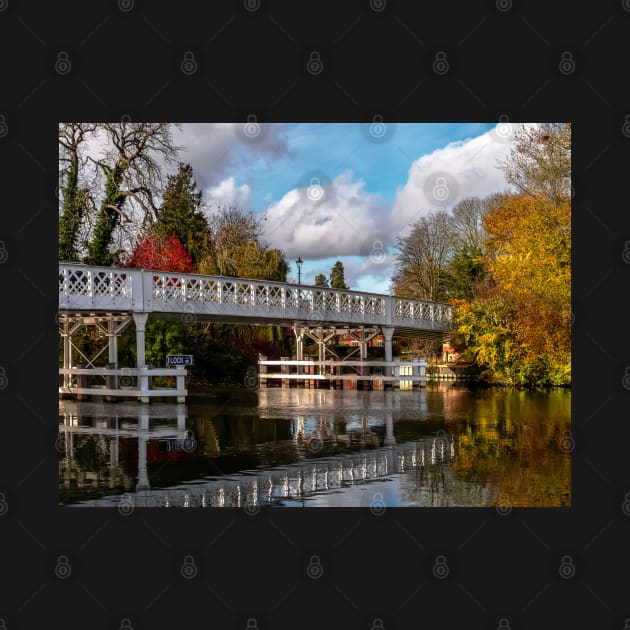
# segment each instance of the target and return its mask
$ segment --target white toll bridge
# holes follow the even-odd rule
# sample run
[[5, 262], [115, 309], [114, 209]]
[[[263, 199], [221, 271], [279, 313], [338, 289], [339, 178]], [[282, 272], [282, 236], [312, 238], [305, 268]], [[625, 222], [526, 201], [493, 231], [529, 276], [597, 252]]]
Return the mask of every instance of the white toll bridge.
[[[325, 361], [329, 343], [336, 335], [349, 334], [357, 341], [360, 359], [367, 358], [367, 343], [378, 334], [383, 334], [385, 355], [384, 367], [390, 375], [395, 373], [396, 362], [392, 361], [392, 340], [394, 336], [440, 339], [451, 331], [452, 310], [449, 304], [406, 299], [394, 296], [251, 279], [175, 273], [161, 271], [89, 266], [81, 264], [59, 263], [59, 330], [64, 342], [63, 367], [58, 371], [64, 378], [59, 394], [138, 397], [144, 403], [154, 396], [176, 396], [180, 402], [186, 397], [184, 368], [149, 369], [145, 360], [145, 327], [148, 318], [169, 319], [190, 323], [199, 321], [291, 327], [296, 335], [297, 361], [303, 361], [303, 343], [305, 335], [315, 340], [319, 347], [319, 361]], [[118, 368], [117, 339], [133, 320], [136, 330], [137, 364], [135, 368]], [[87, 357], [73, 342], [73, 336], [85, 326], [95, 326], [109, 341], [95, 357]], [[151, 389], [150, 380], [155, 376], [176, 376], [177, 388]], [[95, 362], [106, 349], [108, 353], [107, 368], [96, 367]], [[80, 358], [80, 366], [75, 365], [75, 359]], [[101, 381], [94, 387], [94, 377]]]

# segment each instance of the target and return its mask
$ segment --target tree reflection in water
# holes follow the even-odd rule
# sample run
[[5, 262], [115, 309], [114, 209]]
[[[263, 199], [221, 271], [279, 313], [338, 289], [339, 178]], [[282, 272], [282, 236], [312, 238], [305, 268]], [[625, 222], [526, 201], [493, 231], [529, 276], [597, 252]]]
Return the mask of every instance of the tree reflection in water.
[[414, 392], [382, 391], [369, 392], [281, 389], [252, 392], [226, 391], [192, 398], [190, 405], [63, 403], [60, 407], [60, 502], [85, 505], [101, 496], [111, 503], [123, 492], [140, 492], [149, 505], [226, 506], [254, 500], [257, 504], [292, 505], [368, 505], [373, 493], [386, 496], [387, 506], [545, 506], [570, 506], [570, 453], [562, 451], [562, 442], [570, 428], [570, 391], [554, 391], [543, 394], [501, 390], [476, 390], [452, 384], [439, 384]]

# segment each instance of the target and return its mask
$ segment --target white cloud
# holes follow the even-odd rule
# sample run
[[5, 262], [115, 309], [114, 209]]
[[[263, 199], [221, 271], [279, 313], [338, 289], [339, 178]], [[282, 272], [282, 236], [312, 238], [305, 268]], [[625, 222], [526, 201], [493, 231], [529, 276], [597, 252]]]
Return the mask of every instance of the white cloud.
[[215, 186], [205, 188], [203, 197], [206, 204], [210, 206], [238, 204], [242, 208], [247, 208], [249, 204], [251, 195], [251, 189], [249, 185], [245, 184], [238, 186], [235, 183], [234, 177], [230, 177], [225, 179]]
[[513, 125], [499, 125], [499, 134], [496, 128], [470, 140], [454, 142], [414, 161], [410, 168], [406, 184], [398, 190], [389, 218], [390, 229], [394, 232], [403, 232], [414, 222], [431, 211], [450, 208], [463, 198], [473, 196], [484, 197], [492, 193], [505, 191], [509, 188], [502, 171], [497, 168], [497, 161], [504, 158], [509, 154], [512, 144], [510, 140], [513, 135]]
[[303, 258], [320, 259], [332, 256], [366, 254], [366, 243], [381, 233], [381, 221], [387, 209], [379, 195], [370, 194], [365, 191], [363, 181], [353, 181], [351, 171], [345, 171], [330, 182], [323, 184], [319, 190], [311, 187], [291, 190], [276, 203], [269, 206], [266, 212], [265, 237], [273, 246], [282, 248], [290, 259], [299, 256]]

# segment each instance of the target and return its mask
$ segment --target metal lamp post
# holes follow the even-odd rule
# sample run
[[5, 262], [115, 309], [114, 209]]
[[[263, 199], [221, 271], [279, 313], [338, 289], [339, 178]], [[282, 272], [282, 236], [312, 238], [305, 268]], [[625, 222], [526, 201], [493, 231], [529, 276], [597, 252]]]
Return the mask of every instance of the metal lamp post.
[[301, 284], [301, 270], [303, 262], [299, 256], [296, 262], [298, 269], [298, 284]]

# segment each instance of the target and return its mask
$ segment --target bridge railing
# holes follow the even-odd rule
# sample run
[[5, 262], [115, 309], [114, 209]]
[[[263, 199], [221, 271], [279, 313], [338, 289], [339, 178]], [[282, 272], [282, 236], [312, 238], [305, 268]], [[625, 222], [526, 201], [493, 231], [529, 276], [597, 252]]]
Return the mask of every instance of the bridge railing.
[[304, 318], [314, 323], [334, 319], [387, 325], [412, 326], [427, 322], [445, 327], [450, 325], [452, 313], [451, 305], [363, 292], [315, 287], [251, 279], [120, 268], [98, 267], [76, 264], [59, 263], [59, 308], [111, 308], [147, 311], [188, 312], [214, 314], [232, 312], [239, 315]]

